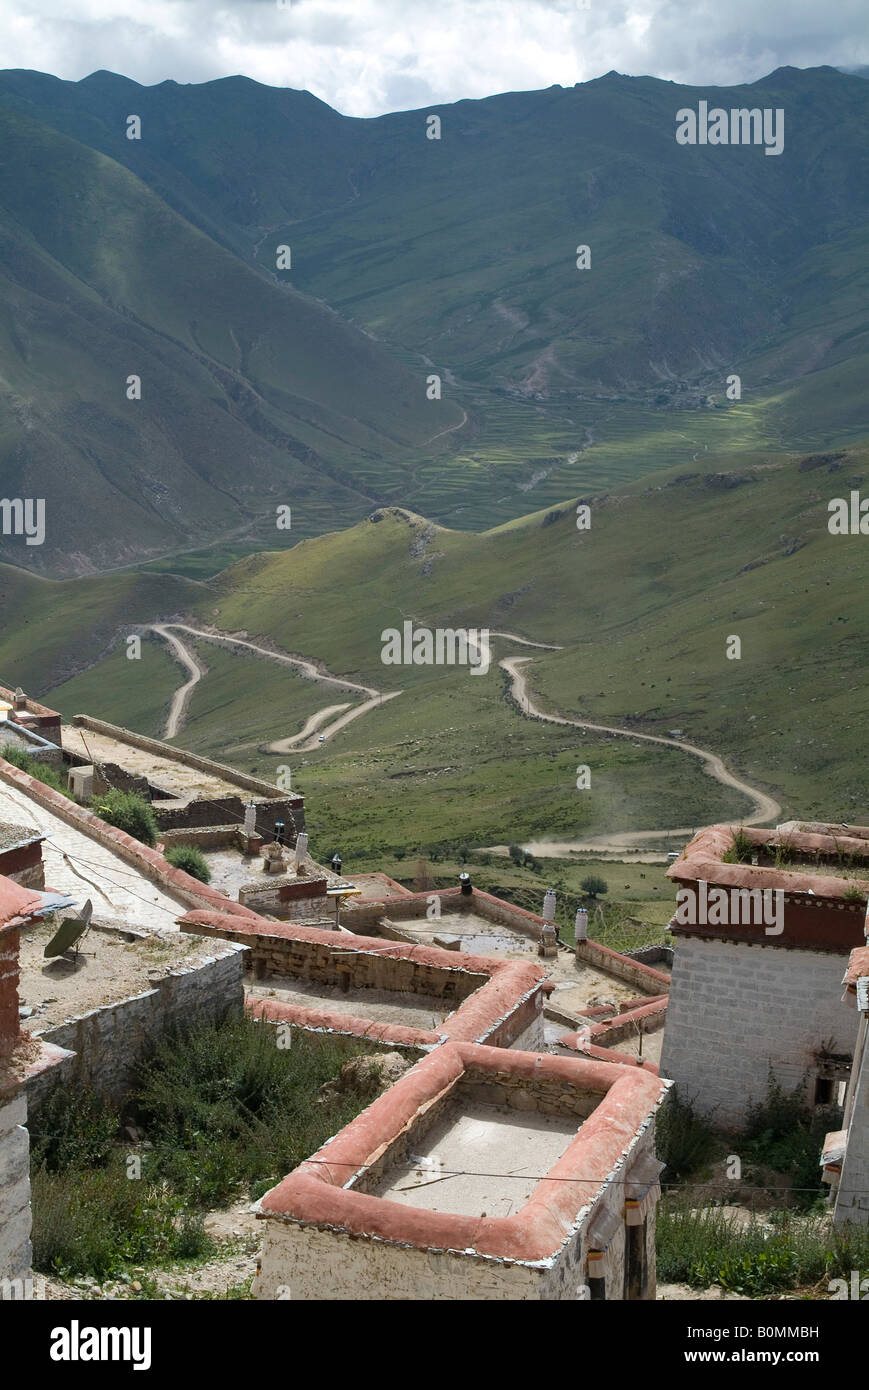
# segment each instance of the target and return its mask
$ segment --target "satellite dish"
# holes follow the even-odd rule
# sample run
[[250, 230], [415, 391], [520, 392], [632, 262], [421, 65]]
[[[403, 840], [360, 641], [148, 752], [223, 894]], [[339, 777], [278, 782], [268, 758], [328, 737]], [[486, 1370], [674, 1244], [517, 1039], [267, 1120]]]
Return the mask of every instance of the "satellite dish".
[[93, 908], [92, 903], [89, 898], [85, 904], [80, 917], [66, 919], [44, 949], [44, 958], [51, 958], [63, 955], [67, 951], [75, 947], [77, 955], [79, 944], [90, 927]]

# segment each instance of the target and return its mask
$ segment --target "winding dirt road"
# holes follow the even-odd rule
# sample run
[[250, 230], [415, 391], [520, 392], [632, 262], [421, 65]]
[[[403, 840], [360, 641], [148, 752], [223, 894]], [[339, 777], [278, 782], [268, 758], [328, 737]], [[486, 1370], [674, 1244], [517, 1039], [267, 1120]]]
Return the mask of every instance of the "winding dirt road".
[[[386, 692], [325, 673], [313, 661], [276, 652], [244, 639], [231, 637], [179, 623], [152, 624], [152, 630], [164, 639], [190, 678], [174, 692], [166, 725], [165, 738], [175, 737], [183, 726], [193, 691], [205, 672], [192, 650], [174, 633], [179, 632], [220, 645], [245, 649], [261, 657], [296, 668], [305, 678], [367, 698], [358, 704], [329, 704], [310, 716], [299, 733], [263, 745], [263, 751], [278, 753], [313, 750], [370, 710], [402, 693], [398, 691]], [[775, 822], [782, 809], [774, 799], [731, 773], [719, 756], [684, 740], [545, 712], [533, 699], [523, 667], [531, 656], [507, 656], [497, 663], [509, 676], [511, 696], [529, 716], [542, 721], [674, 748], [699, 759], [709, 777], [745, 796], [752, 804], [752, 812], [740, 821], [747, 826]], [[581, 841], [540, 841], [528, 846], [530, 852], [544, 856], [564, 854], [573, 851], [641, 852], [644, 846], [692, 835], [695, 827], [676, 827], [614, 833]], [[491, 630], [490, 635], [525, 647], [550, 651], [563, 650], [556, 644], [535, 642], [513, 633]]]
[[[193, 653], [174, 633], [179, 631], [219, 645], [246, 649], [261, 657], [296, 668], [305, 678], [367, 697], [364, 702], [351, 707], [349, 702], [325, 707], [310, 717], [298, 734], [264, 745], [264, 751], [279, 753], [310, 750], [321, 746], [320, 738], [327, 740], [348, 724], [369, 710], [399, 695], [400, 691], [384, 693], [375, 689], [322, 672], [312, 661], [273, 651], [249, 641], [203, 630], [182, 623], [152, 624], [151, 629], [166, 640], [176, 658], [190, 673], [190, 679], [173, 694], [164, 737], [175, 737], [183, 725], [192, 692], [205, 672]], [[330, 723], [325, 723], [333, 715], [339, 715]]]
[[[729, 771], [720, 757], [686, 741], [662, 735], [654, 735], [580, 719], [545, 713], [534, 701], [530, 693], [526, 676], [519, 668], [532, 659], [526, 655], [503, 658], [499, 664], [511, 680], [511, 694], [521, 708], [532, 717], [552, 723], [577, 727], [582, 731], [591, 730], [676, 748], [700, 759], [707, 774], [720, 783], [745, 795], [754, 805], [750, 816], [741, 818], [741, 823], [750, 826], [775, 821], [781, 811], [780, 805], [769, 795], [753, 787]], [[671, 828], [618, 833], [583, 841], [538, 842], [529, 852], [549, 855], [574, 850], [628, 850], [661, 840], [692, 835], [696, 827]], [[494, 634], [521, 641], [511, 634]], [[525, 642], [524, 645], [544, 646]], [[561, 650], [550, 645], [549, 650]]]
[[170, 648], [173, 656], [189, 673], [190, 679], [173, 693], [164, 733], [166, 739], [174, 738], [183, 726], [193, 690], [205, 673], [204, 669], [193, 653], [169, 630], [169, 625], [155, 624], [150, 628], [166, 641]]

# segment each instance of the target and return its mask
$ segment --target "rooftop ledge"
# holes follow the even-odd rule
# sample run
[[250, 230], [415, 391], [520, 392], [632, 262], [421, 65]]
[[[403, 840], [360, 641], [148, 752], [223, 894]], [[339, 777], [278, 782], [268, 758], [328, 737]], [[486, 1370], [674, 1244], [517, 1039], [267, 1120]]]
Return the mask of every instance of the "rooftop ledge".
[[193, 910], [178, 921], [182, 932], [221, 937], [250, 948], [281, 940], [339, 951], [349, 958], [373, 955], [402, 960], [479, 980], [478, 987], [457, 1002], [447, 1018], [433, 1030], [372, 1021], [364, 1017], [364, 1001], [357, 1016], [285, 1003], [277, 999], [251, 998], [246, 1003], [253, 1015], [274, 1023], [285, 1021], [304, 1028], [353, 1034], [397, 1046], [434, 1047], [450, 1037], [464, 1042], [492, 1038], [521, 1006], [538, 994], [541, 1009], [547, 982], [544, 970], [536, 963], [477, 956], [380, 938], [359, 936], [352, 932], [322, 929], [289, 920], [277, 921], [252, 914], [243, 918], [216, 912]]
[[813, 824], [811, 831], [799, 828], [800, 822], [791, 822], [773, 829], [755, 829], [732, 824], [719, 824], [704, 828], [688, 844], [680, 857], [667, 868], [667, 876], [681, 883], [705, 882], [726, 887], [784, 890], [786, 895], [809, 895], [833, 905], [865, 910], [859, 902], [849, 902], [846, 895], [854, 890], [855, 879], [834, 874], [815, 872], [807, 865], [776, 867], [725, 861], [724, 856], [731, 848], [737, 831], [762, 852], [783, 845], [796, 856], [811, 856], [829, 864], [838, 864], [841, 855], [848, 855], [865, 865], [864, 891], [869, 890], [869, 828]]
[[[501, 1049], [454, 1041], [429, 1054], [352, 1122], [254, 1205], [260, 1218], [328, 1228], [350, 1235], [419, 1248], [529, 1264], [551, 1264], [608, 1181], [616, 1177], [652, 1120], [671, 1083], [636, 1067]], [[426, 1130], [432, 1108], [449, 1101], [467, 1083], [481, 1087], [522, 1082], [532, 1098], [537, 1089], [564, 1102], [564, 1113], [573, 1113], [576, 1132], [517, 1213], [502, 1217], [422, 1209], [359, 1190], [368, 1173], [379, 1183], [392, 1146], [414, 1142], [416, 1130]], [[529, 1114], [553, 1113], [550, 1103]], [[579, 1118], [586, 1102], [590, 1113]]]

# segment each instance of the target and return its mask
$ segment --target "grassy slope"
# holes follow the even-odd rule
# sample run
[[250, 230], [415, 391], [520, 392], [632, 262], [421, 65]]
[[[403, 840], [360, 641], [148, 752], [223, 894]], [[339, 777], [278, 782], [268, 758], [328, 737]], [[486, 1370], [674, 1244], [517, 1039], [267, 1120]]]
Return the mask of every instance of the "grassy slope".
[[[46, 498], [48, 530], [44, 547], [26, 547], [14, 538], [2, 541], [1, 556], [19, 564], [78, 572], [115, 565], [184, 544], [242, 532], [251, 544], [276, 543], [275, 506], [289, 502], [300, 534], [321, 530], [331, 517], [363, 515], [377, 498], [378, 463], [398, 486], [404, 474], [403, 454], [462, 418], [455, 403], [426, 401], [423, 382], [371, 341], [313, 300], [265, 279], [181, 218], [120, 164], [25, 117], [0, 107], [0, 362], [0, 466], [5, 494]], [[142, 378], [142, 401], [126, 400], [126, 378], [133, 372]], [[371, 478], [357, 475], [360, 461]]]
[[[869, 450], [856, 448], [839, 458], [757, 454], [728, 474], [726, 460], [711, 458], [692, 476], [675, 469], [592, 501], [592, 530], [577, 532], [571, 503], [552, 521], [542, 512], [479, 536], [443, 530], [400, 510], [277, 553], [250, 556], [205, 584], [144, 575], [112, 598], [116, 612], [141, 613], [149, 598], [161, 615], [184, 611], [227, 631], [267, 636], [285, 651], [317, 656], [334, 672], [403, 693], [313, 753], [288, 756], [296, 784], [311, 798], [312, 829], [354, 851], [453, 842], [486, 843], [738, 818], [745, 800], [708, 779], [694, 760], [676, 751], [554, 727], [524, 718], [506, 698], [505, 679], [495, 666], [485, 678], [452, 668], [386, 667], [380, 662], [381, 631], [408, 618], [430, 625], [483, 625], [562, 645], [563, 651], [532, 653], [530, 685], [552, 709], [657, 734], [676, 728], [779, 797], [786, 814], [851, 819], [865, 815], [860, 765], [854, 751], [865, 714], [865, 538], [829, 535], [827, 502], [869, 478]], [[203, 643], [201, 653], [216, 674], [194, 696], [190, 725], [179, 740], [247, 766], [271, 763], [249, 745], [292, 732], [320, 701], [313, 687], [254, 658], [231, 656]], [[53, 633], [56, 652], [73, 639], [76, 618], [119, 583], [111, 578], [51, 588], [62, 609], [45, 607], [36, 631]], [[584, 762], [592, 768], [592, 791], [575, 791], [575, 767]], [[741, 660], [726, 659], [726, 639], [735, 634], [743, 641]], [[0, 646], [0, 669], [9, 681], [18, 677]], [[512, 648], [495, 639], [496, 659]], [[6, 641], [9, 654], [26, 648]]]
[[[295, 422], [294, 437], [327, 458], [334, 479], [325, 492], [299, 459], [291, 467], [298, 534], [314, 534], [363, 514], [363, 497], [405, 505], [451, 526], [482, 530], [572, 493], [609, 487], [706, 452], [821, 447], [865, 434], [867, 126], [868, 85], [857, 78], [821, 69], [782, 69], [757, 84], [712, 93], [647, 78], [606, 77], [574, 88], [510, 94], [441, 108], [443, 139], [425, 140], [425, 112], [404, 112], [372, 120], [347, 120], [307, 93], [268, 88], [242, 78], [182, 87], [170, 81], [148, 89], [106, 72], [73, 84], [27, 72], [0, 73], [0, 101], [112, 156], [212, 238], [273, 274], [277, 244], [293, 245], [293, 271], [277, 277], [322, 298], [396, 346], [417, 384], [432, 367], [444, 372], [447, 412], [462, 406], [472, 418], [461, 434], [443, 436], [430, 448], [405, 438], [405, 449], [324, 447], [319, 421]], [[768, 159], [759, 148], [676, 146], [674, 111], [705, 97], [730, 106], [782, 106], [786, 117], [785, 153]], [[220, 528], [225, 556], [274, 544], [273, 527], [249, 524], [286, 469], [247, 453], [243, 484], [234, 466], [229, 487], [245, 537], [191, 495], [184, 505], [194, 544]], [[243, 365], [267, 394], [267, 411], [299, 412], [298, 392], [287, 400], [283, 362], [239, 340]], [[221, 355], [239, 296], [232, 291], [196, 297], [196, 335]], [[383, 378], [371, 392], [347, 393], [348, 412], [395, 396]], [[327, 351], [325, 379], [311, 366], [312, 387], [341, 394], [346, 388]], [[724, 377], [735, 370], [744, 378], [741, 403], [723, 401]], [[572, 252], [580, 240], [593, 246], [592, 272], [577, 272]], [[129, 112], [143, 116], [143, 140], [124, 138]], [[185, 298], [169, 292], [161, 309], [171, 316]], [[155, 519], [148, 513], [137, 523], [145, 539]]]

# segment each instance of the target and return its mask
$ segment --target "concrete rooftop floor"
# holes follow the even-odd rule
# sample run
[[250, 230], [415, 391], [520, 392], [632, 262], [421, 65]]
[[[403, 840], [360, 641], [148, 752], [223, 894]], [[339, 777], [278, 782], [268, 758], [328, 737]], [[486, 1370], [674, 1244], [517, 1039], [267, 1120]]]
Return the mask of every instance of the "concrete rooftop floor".
[[640, 992], [637, 987], [583, 961], [577, 961], [574, 952], [560, 949], [556, 958], [545, 959], [537, 955], [537, 942], [510, 927], [490, 922], [479, 913], [444, 913], [438, 920], [418, 919], [402, 919], [398, 912], [393, 916], [387, 914], [380, 920], [422, 944], [434, 946], [436, 936], [447, 935], [460, 937], [460, 951], [483, 956], [496, 956], [533, 961], [541, 965], [556, 984], [550, 1003], [572, 1014], [578, 1014], [582, 1009], [613, 1001], [618, 1003], [638, 997]]
[[270, 976], [266, 982], [248, 987], [248, 996], [259, 998], [275, 998], [286, 1003], [310, 1009], [321, 1008], [328, 1011], [369, 1019], [379, 1022], [431, 1029], [441, 1023], [458, 1006], [446, 1007], [444, 1000], [431, 996], [411, 994], [405, 991], [352, 988], [346, 993], [336, 986], [286, 977]]
[[152, 927], [174, 928], [178, 917], [189, 910], [189, 905], [159, 888], [154, 882], [106, 846], [79, 831], [16, 788], [0, 781], [0, 819], [30, 826], [49, 837], [41, 844], [46, 887], [70, 896], [80, 908], [89, 897], [93, 903], [95, 917], [138, 929]]
[[[129, 998], [153, 988], [156, 981], [182, 965], [191, 966], [214, 954], [214, 944], [210, 939], [188, 936], [176, 931], [150, 932], [142, 939], [127, 941], [120, 932], [91, 929], [82, 942], [77, 956], [71, 951], [60, 957], [45, 959], [43, 952], [63, 919], [70, 912], [33, 924], [21, 935], [19, 1003], [34, 1012], [21, 1020], [22, 1029], [39, 1032], [101, 1007]], [[94, 921], [102, 918], [97, 907]]]
[[148, 751], [113, 737], [75, 726], [64, 725], [62, 729], [62, 741], [64, 749], [87, 760], [114, 763], [137, 775], [144, 776], [161, 788], [186, 800], [191, 798], [237, 796], [248, 798], [251, 794], [234, 782]]
[[375, 1190], [378, 1197], [422, 1209], [471, 1216], [506, 1217], [520, 1209], [578, 1132], [581, 1122], [575, 1117], [550, 1116], [475, 1103], [460, 1097], [414, 1148], [412, 1132], [410, 1142], [414, 1162], [388, 1170]]

